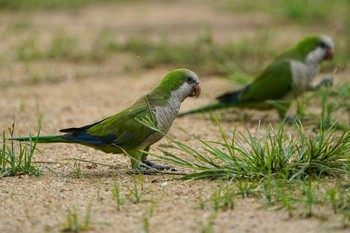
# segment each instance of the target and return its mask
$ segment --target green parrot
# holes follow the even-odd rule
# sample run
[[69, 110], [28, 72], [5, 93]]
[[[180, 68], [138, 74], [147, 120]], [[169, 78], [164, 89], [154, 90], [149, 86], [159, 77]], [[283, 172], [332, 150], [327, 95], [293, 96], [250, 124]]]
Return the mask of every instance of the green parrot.
[[177, 115], [181, 104], [187, 97], [199, 96], [201, 90], [198, 77], [195, 73], [187, 69], [177, 69], [168, 73], [162, 80], [159, 85], [147, 94], [139, 98], [133, 105], [118, 113], [92, 124], [77, 128], [66, 128], [59, 131], [66, 134], [50, 136], [28, 137], [9, 138], [10, 140], [25, 141], [36, 141], [39, 143], [76, 143], [95, 148], [103, 151], [107, 153], [122, 153], [130, 155], [132, 168], [136, 170], [145, 170], [152, 168], [159, 170], [169, 169], [173, 169], [172, 167], [159, 165], [147, 160], [147, 154], [141, 151], [148, 151], [151, 145], [160, 140], [164, 135], [147, 126], [142, 122], [151, 120], [154, 125], [165, 134], [170, 130], [171, 126]]
[[306, 91], [309, 91], [317, 89], [324, 85], [331, 85], [333, 80], [329, 77], [325, 78], [316, 85], [312, 85], [312, 81], [319, 71], [320, 65], [324, 60], [331, 59], [334, 54], [334, 43], [330, 37], [322, 35], [323, 36], [310, 36], [303, 39], [297, 45], [291, 49], [286, 51], [280, 55], [268, 66], [261, 73], [252, 83], [246, 86], [241, 89], [226, 93], [217, 97], [217, 102], [192, 110], [178, 114], [179, 117], [195, 113], [200, 113], [230, 107], [252, 108], [261, 110], [273, 108], [277, 110], [281, 119], [284, 119], [292, 101], [298, 96]]

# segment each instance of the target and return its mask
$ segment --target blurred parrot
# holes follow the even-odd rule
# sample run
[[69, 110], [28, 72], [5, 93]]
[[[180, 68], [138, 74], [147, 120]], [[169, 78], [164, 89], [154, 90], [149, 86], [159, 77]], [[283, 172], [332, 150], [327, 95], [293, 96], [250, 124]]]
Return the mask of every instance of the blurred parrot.
[[148, 151], [151, 145], [160, 140], [165, 135], [141, 122], [148, 120], [162, 132], [165, 134], [170, 130], [171, 126], [177, 115], [181, 104], [187, 97], [198, 97], [201, 91], [197, 75], [193, 72], [187, 69], [177, 69], [168, 73], [156, 87], [147, 94], [139, 98], [133, 105], [118, 113], [95, 123], [76, 128], [68, 128], [59, 130], [65, 134], [50, 136], [26, 137], [10, 138], [10, 140], [25, 141], [30, 141], [41, 143], [76, 143], [92, 147], [105, 152], [118, 154], [122, 153], [130, 155], [132, 169], [144, 172], [150, 168], [159, 170], [172, 169], [172, 167], [159, 165], [147, 160], [147, 154], [141, 151]]
[[280, 55], [268, 66], [261, 73], [252, 83], [246, 86], [241, 89], [229, 92], [217, 97], [217, 101], [211, 104], [192, 110], [178, 114], [178, 117], [196, 113], [208, 112], [213, 110], [231, 107], [262, 109], [260, 110], [273, 108], [277, 110], [280, 118], [284, 119], [292, 101], [306, 91], [310, 91], [318, 89], [324, 85], [332, 85], [332, 78], [326, 77], [316, 85], [312, 85], [312, 81], [319, 71], [321, 63], [325, 60], [334, 58], [334, 44], [331, 38], [322, 34], [321, 36], [310, 36], [303, 39], [293, 48], [284, 52]]

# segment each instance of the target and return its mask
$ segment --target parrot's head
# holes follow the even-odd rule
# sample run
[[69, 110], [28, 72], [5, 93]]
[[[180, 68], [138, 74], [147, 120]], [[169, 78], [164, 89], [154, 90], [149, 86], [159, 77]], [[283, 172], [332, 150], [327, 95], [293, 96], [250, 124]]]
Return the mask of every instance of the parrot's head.
[[161, 82], [155, 89], [156, 93], [161, 93], [169, 97], [172, 96], [176, 96], [181, 102], [188, 97], [197, 97], [201, 94], [200, 82], [197, 75], [193, 71], [186, 69], [178, 69], [171, 71], [165, 76]]
[[311, 36], [304, 39], [298, 43], [297, 47], [296, 47], [299, 51], [304, 57], [306, 62], [310, 62], [318, 64], [322, 63], [323, 61], [328, 59], [332, 59], [334, 55], [334, 51], [335, 47], [333, 42], [331, 38], [327, 36], [323, 35], [321, 36]]

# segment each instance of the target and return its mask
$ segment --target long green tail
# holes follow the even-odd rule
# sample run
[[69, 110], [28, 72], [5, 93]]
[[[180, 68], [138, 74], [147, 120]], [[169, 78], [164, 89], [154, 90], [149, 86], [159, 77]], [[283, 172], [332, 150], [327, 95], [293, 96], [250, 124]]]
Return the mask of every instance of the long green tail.
[[216, 103], [210, 104], [200, 108], [195, 109], [185, 112], [181, 113], [176, 116], [181, 117], [192, 114], [208, 112], [219, 109], [225, 108], [236, 105], [238, 104], [234, 103], [222, 103], [218, 102]]
[[52, 136], [30, 136], [14, 138], [9, 138], [9, 140], [24, 141], [31, 141], [39, 143], [68, 143], [73, 141], [68, 140], [63, 137], [63, 135], [54, 135]]

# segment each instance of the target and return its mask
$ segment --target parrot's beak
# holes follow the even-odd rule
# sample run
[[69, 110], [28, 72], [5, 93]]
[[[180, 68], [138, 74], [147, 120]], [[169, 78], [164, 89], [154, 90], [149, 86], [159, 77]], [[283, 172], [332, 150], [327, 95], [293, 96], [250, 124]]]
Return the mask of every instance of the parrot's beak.
[[196, 84], [193, 88], [193, 90], [190, 96], [193, 97], [195, 96], [197, 99], [198, 97], [199, 96], [201, 92], [201, 88], [199, 84], [200, 83]]
[[334, 50], [333, 49], [329, 49], [327, 52], [326, 57], [325, 55], [325, 59], [332, 59], [334, 55]]

